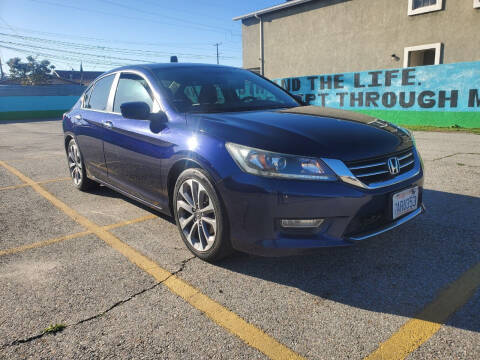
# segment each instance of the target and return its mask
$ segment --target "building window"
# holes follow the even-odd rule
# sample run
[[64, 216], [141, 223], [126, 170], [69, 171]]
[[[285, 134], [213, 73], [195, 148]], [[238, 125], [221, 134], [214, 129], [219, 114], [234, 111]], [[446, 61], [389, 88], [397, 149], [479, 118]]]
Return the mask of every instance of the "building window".
[[436, 65], [440, 64], [441, 57], [442, 43], [437, 43], [433, 44], [429, 44], [417, 46], [409, 47], [404, 48], [404, 67], [412, 67], [430, 65]]
[[480, 0], [474, 0], [474, 5], [473, 3], [474, 8], [480, 8]]
[[445, 0], [408, 0], [408, 15], [415, 15], [430, 12], [441, 10], [442, 10], [443, 6], [443, 1]]

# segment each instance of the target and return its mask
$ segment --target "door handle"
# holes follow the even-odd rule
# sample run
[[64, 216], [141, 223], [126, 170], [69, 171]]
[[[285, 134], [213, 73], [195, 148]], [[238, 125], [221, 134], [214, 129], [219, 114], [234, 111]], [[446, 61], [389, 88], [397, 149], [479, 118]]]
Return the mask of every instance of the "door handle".
[[113, 123], [110, 121], [106, 121], [103, 123], [105, 128], [111, 129], [113, 127]]
[[73, 117], [77, 120], [82, 120], [82, 116], [78, 114]]

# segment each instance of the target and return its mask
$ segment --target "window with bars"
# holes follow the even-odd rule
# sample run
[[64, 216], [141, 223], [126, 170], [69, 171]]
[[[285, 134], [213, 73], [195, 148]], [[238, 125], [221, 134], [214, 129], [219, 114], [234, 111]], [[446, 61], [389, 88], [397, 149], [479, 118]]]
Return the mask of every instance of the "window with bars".
[[435, 11], [442, 10], [444, 0], [408, 0], [408, 15], [414, 15]]

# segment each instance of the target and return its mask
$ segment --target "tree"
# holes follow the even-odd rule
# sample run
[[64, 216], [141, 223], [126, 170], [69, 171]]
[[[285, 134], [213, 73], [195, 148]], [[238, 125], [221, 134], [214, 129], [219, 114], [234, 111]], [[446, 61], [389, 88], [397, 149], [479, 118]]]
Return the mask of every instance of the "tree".
[[37, 61], [37, 59], [32, 56], [29, 56], [26, 58], [27, 62], [22, 62], [21, 58], [17, 57], [9, 59], [7, 63], [9, 67], [10, 77], [13, 79], [19, 80], [22, 84], [27, 85], [37, 85], [45, 83], [55, 66], [51, 64], [48, 60]]

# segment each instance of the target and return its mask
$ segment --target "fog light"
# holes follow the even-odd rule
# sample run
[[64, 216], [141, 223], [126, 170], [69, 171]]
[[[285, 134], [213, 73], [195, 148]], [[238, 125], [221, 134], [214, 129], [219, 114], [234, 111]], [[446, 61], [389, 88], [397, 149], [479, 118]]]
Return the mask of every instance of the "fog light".
[[281, 226], [285, 228], [312, 228], [319, 227], [324, 221], [324, 219], [282, 219], [281, 222]]

